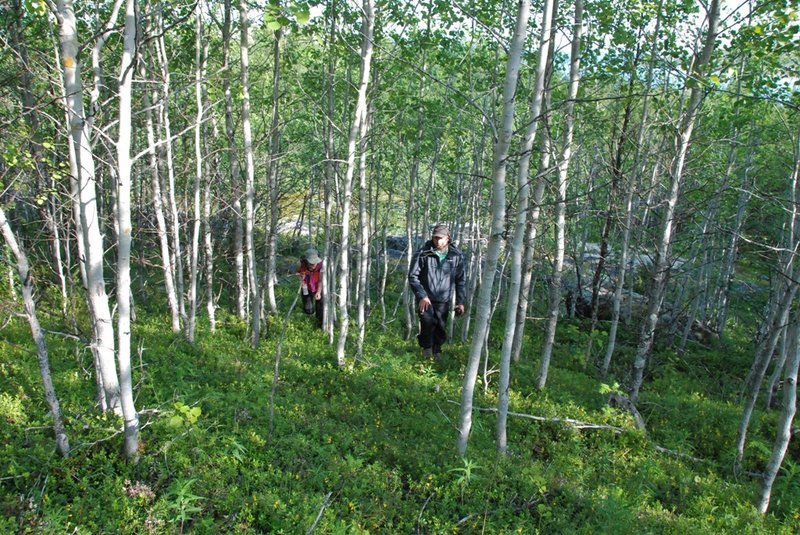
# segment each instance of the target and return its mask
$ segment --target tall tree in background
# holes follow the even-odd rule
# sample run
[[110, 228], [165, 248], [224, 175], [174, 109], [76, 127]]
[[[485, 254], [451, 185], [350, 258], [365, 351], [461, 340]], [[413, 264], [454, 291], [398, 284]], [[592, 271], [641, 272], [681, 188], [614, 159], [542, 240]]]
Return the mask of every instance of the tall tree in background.
[[506, 427], [509, 402], [509, 386], [512, 349], [516, 327], [520, 324], [516, 316], [521, 313], [524, 317], [527, 308], [520, 310], [519, 305], [522, 282], [523, 249], [526, 236], [530, 185], [529, 166], [544, 98], [546, 73], [550, 58], [551, 29], [552, 15], [556, 0], [545, 0], [542, 11], [542, 16], [537, 63], [534, 80], [530, 119], [520, 150], [521, 155], [518, 170], [518, 200], [516, 218], [511, 250], [512, 271], [506, 306], [505, 332], [500, 357], [500, 369], [497, 429], [497, 450], [504, 455], [507, 449], [507, 434]]
[[556, 235], [555, 240], [556, 250], [554, 263], [550, 281], [550, 294], [541, 360], [536, 379], [536, 387], [540, 390], [545, 387], [553, 348], [561, 299], [561, 281], [565, 244], [565, 220], [567, 197], [567, 175], [571, 159], [574, 128], [574, 112], [580, 78], [580, 51], [583, 11], [583, 0], [575, 0], [575, 18], [571, 48], [569, 83], [567, 100], [565, 105], [563, 141], [560, 155], [556, 166], [557, 194], [555, 224]]
[[665, 288], [667, 273], [670, 267], [669, 256], [674, 236], [675, 212], [683, 179], [686, 157], [704, 93], [702, 83], [716, 43], [720, 13], [719, 8], [719, 0], [711, 0], [707, 12], [707, 26], [706, 35], [702, 47], [695, 56], [692, 69], [686, 79], [685, 86], [690, 92], [688, 104], [678, 118], [678, 130], [675, 140], [675, 152], [670, 168], [670, 187], [665, 203], [661, 234], [658, 244], [650, 281], [647, 308], [633, 366], [630, 393], [631, 400], [636, 402], [642, 384], [646, 362], [652, 349], [658, 319]]
[[201, 192], [204, 180], [203, 173], [203, 156], [202, 128], [204, 117], [203, 88], [202, 86], [205, 72], [205, 63], [207, 48], [204, 44], [203, 5], [202, 0], [195, 7], [196, 34], [195, 45], [195, 93], [196, 115], [194, 126], [195, 170], [195, 176], [193, 192], [193, 212], [192, 239], [190, 253], [190, 268], [189, 309], [188, 320], [186, 324], [186, 339], [193, 344], [195, 340], [197, 305], [197, 290], [199, 274], [199, 258], [201, 223]]
[[236, 316], [243, 320], [246, 318], [246, 293], [244, 251], [244, 220], [241, 199], [241, 178], [240, 163], [235, 134], [234, 106], [231, 85], [233, 75], [230, 63], [231, 27], [232, 20], [231, 7], [231, 0], [224, 0], [224, 16], [222, 30], [223, 55], [222, 60], [222, 79], [225, 108], [225, 126], [227, 141], [227, 151], [230, 174], [231, 192], [232, 196], [231, 203], [235, 230], [233, 247], [234, 251], [234, 263], [236, 278]]
[[[266, 246], [267, 256], [265, 278], [265, 289], [270, 312], [274, 314], [277, 313], [277, 304], [275, 299], [276, 267], [278, 240], [278, 228], [280, 211], [278, 200], [278, 183], [280, 140], [281, 136], [279, 122], [280, 85], [281, 79], [280, 53], [283, 31], [279, 26], [273, 33], [273, 68], [270, 136], [269, 149], [269, 157], [267, 170], [270, 201], [267, 229], [267, 241]], [[279, 4], [275, 4], [275, 8], [279, 8]]]

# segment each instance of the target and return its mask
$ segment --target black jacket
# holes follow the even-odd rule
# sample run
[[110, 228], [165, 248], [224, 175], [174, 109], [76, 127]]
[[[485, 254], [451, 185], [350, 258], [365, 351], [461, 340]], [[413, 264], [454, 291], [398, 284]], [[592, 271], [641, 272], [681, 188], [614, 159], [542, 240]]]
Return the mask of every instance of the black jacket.
[[455, 284], [456, 298], [456, 304], [465, 304], [465, 274], [463, 254], [450, 243], [447, 256], [441, 264], [433, 249], [433, 241], [429, 241], [413, 256], [408, 276], [409, 283], [418, 301], [427, 297], [433, 302], [450, 302], [451, 288]]

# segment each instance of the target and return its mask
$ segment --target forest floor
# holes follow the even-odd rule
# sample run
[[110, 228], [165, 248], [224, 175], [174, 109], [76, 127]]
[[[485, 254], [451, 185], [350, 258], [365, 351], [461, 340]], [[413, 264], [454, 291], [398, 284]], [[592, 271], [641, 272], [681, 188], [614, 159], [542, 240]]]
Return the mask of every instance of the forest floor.
[[[23, 318], [10, 316], [6, 302], [0, 348], [0, 533], [313, 533], [797, 533], [800, 528], [800, 448], [793, 444], [775, 487], [771, 512], [763, 518], [754, 508], [758, 479], [773, 442], [777, 412], [756, 411], [745, 463], [747, 475], [734, 476], [731, 468], [740, 409], [736, 398], [751, 360], [752, 332], [734, 329], [725, 343], [712, 348], [692, 347], [682, 357], [665, 348], [655, 351], [638, 404], [647, 431], [636, 430], [631, 414], [607, 405], [608, 393], [619, 388], [611, 378], [605, 385], [583, 362], [588, 336], [580, 322], [562, 320], [547, 388], [542, 393], [533, 388], [541, 342], [539, 325], [529, 325], [520, 362], [512, 366], [511, 409], [508, 456], [498, 457], [494, 442], [500, 326], [490, 341], [489, 364], [479, 374], [473, 430], [466, 457], [457, 456], [455, 444], [462, 376], [469, 346], [459, 342], [446, 345], [441, 363], [424, 359], [412, 341], [403, 340], [397, 320], [384, 331], [375, 319], [369, 325], [362, 358], [339, 370], [334, 347], [297, 308], [287, 325], [274, 398], [271, 403], [277, 345], [283, 326], [283, 315], [270, 317], [267, 335], [258, 350], [249, 349], [245, 325], [222, 312], [215, 334], [201, 323], [194, 347], [169, 332], [167, 316], [141, 305], [133, 328], [136, 407], [141, 413], [141, 455], [137, 465], [122, 460], [120, 422], [93, 409], [94, 386], [91, 355], [84, 342], [55, 334], [48, 335], [51, 364], [73, 451], [68, 459], [56, 457], [30, 333]], [[623, 337], [611, 372], [623, 383], [630, 366], [635, 340]], [[293, 296], [288, 284], [281, 289], [284, 312]], [[578, 429], [564, 419], [598, 424], [598, 428]], [[51, 331], [69, 331], [50, 317], [44, 322]]]

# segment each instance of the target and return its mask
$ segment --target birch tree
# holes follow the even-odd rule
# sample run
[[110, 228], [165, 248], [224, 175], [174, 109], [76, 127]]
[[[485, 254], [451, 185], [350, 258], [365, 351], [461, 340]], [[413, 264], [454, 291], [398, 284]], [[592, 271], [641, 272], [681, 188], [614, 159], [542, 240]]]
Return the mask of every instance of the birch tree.
[[203, 2], [199, 1], [195, 9], [196, 34], [195, 45], [195, 93], [196, 115], [194, 127], [195, 165], [195, 176], [193, 198], [193, 220], [192, 239], [190, 253], [190, 271], [189, 308], [188, 320], [186, 326], [186, 337], [190, 344], [194, 344], [196, 327], [198, 272], [199, 246], [201, 226], [201, 194], [203, 179], [202, 125], [204, 120], [204, 112], [202, 80], [204, 76], [206, 51], [203, 35]]
[[118, 325], [117, 330], [122, 413], [124, 420], [124, 454], [126, 458], [135, 460], [138, 455], [138, 446], [139, 420], [134, 403], [130, 349], [131, 345], [131, 299], [130, 276], [130, 256], [132, 237], [131, 208], [131, 168], [133, 163], [130, 156], [132, 122], [131, 117], [132, 83], [135, 70], [133, 64], [136, 52], [136, 40], [137, 24], [135, 10], [135, 0], [125, 0], [125, 19], [123, 35], [123, 50], [119, 82], [119, 132], [117, 144], [118, 184], [117, 200], [118, 234], [117, 286]]
[[769, 506], [774, 482], [785, 457], [792, 434], [792, 425], [797, 409], [797, 390], [798, 370], [800, 366], [800, 315], [797, 315], [791, 329], [791, 359], [787, 364], [784, 379], [783, 402], [781, 415], [778, 421], [776, 437], [771, 455], [765, 469], [757, 502], [757, 507], [760, 513], [765, 514]]
[[95, 175], [95, 165], [83, 103], [83, 91], [78, 54], [80, 49], [75, 15], [72, 0], [57, 0], [54, 13], [59, 25], [62, 74], [64, 82], [65, 102], [69, 124], [72, 148], [70, 155], [73, 160], [71, 167], [76, 174], [75, 185], [82, 233], [79, 239], [83, 241], [84, 257], [90, 317], [93, 327], [93, 350], [96, 354], [103, 386], [106, 407], [116, 413], [121, 414], [120, 386], [114, 354], [115, 346], [114, 331], [104, 279], [103, 245], [98, 214]]
[[250, 310], [251, 344], [253, 348], [258, 347], [260, 340], [261, 316], [261, 297], [256, 268], [256, 258], [254, 234], [255, 216], [255, 170], [250, 113], [249, 74], [249, 35], [248, 6], [246, 0], [240, 0], [240, 44], [242, 95], [242, 120], [246, 181], [246, 190], [245, 194], [246, 204], [245, 235], [251, 303]]
[[679, 119], [679, 128], [675, 140], [675, 152], [670, 169], [670, 187], [665, 203], [661, 234], [658, 244], [649, 287], [648, 304], [633, 366], [630, 393], [631, 400], [636, 402], [642, 384], [645, 365], [652, 348], [663, 295], [667, 272], [669, 268], [669, 252], [673, 240], [675, 211], [679, 197], [688, 149], [704, 93], [701, 83], [715, 47], [719, 21], [719, 0], [712, 0], [708, 6], [706, 35], [702, 48], [695, 56], [691, 73], [687, 78], [686, 87], [690, 88], [689, 103]]
[[234, 111], [231, 83], [232, 78], [230, 60], [231, 24], [231, 0], [224, 0], [224, 16], [222, 30], [223, 55], [222, 60], [222, 79], [225, 110], [225, 129], [226, 133], [232, 198], [232, 209], [235, 229], [234, 240], [234, 265], [236, 277], [236, 303], [237, 317], [244, 320], [246, 316], [245, 272], [243, 243], [244, 239], [244, 228], [241, 198], [241, 173], [234, 126]]
[[521, 155], [518, 170], [518, 201], [514, 233], [511, 245], [511, 256], [512, 272], [506, 307], [505, 332], [500, 359], [500, 368], [497, 431], [497, 451], [505, 455], [507, 448], [507, 438], [506, 427], [509, 402], [509, 389], [511, 356], [516, 327], [518, 323], [517, 318], [522, 275], [523, 250], [528, 218], [528, 202], [530, 187], [529, 166], [543, 102], [546, 73], [550, 58], [549, 54], [552, 16], [555, 0], [545, 0], [542, 11], [542, 21], [537, 62], [531, 106], [530, 120], [520, 149]]
[[355, 166], [356, 147], [358, 142], [359, 131], [362, 137], [366, 135], [366, 129], [361, 128], [366, 119], [367, 105], [366, 93], [370, 77], [370, 70], [373, 47], [374, 14], [372, 0], [364, 0], [362, 6], [363, 12], [362, 21], [361, 72], [356, 106], [352, 123], [350, 127], [348, 145], [347, 168], [343, 185], [342, 222], [338, 305], [339, 315], [339, 336], [337, 346], [337, 362], [340, 367], [345, 366], [345, 347], [349, 325], [348, 302], [349, 254], [350, 241], [349, 237], [350, 213], [352, 193], [352, 183]]
[[514, 128], [515, 96], [530, 9], [529, 0], [519, 0], [514, 32], [510, 43], [503, 89], [502, 121], [495, 140], [492, 173], [492, 223], [485, 267], [478, 298], [473, 338], [463, 380], [461, 397], [457, 445], [457, 452], [463, 456], [466, 452], [471, 429], [474, 391], [480, 359], [488, 332], [492, 292], [505, 224], [505, 198], [507, 158]]
[[269, 150], [268, 183], [270, 202], [269, 218], [267, 228], [267, 257], [265, 279], [265, 287], [270, 313], [277, 314], [277, 305], [275, 297], [276, 267], [278, 236], [279, 211], [278, 194], [278, 180], [280, 137], [279, 121], [280, 85], [281, 70], [280, 65], [280, 49], [283, 32], [280, 27], [274, 32], [273, 51], [273, 83]]
[[[158, 101], [158, 94], [155, 88], [151, 91], [145, 90], [142, 95], [145, 112], [146, 133], [149, 151], [149, 164], [151, 175], [151, 192], [153, 204], [153, 209], [156, 219], [161, 261], [164, 278], [165, 291], [171, 316], [171, 326], [173, 334], [181, 331], [180, 313], [175, 285], [175, 276], [171, 258], [168, 229], [164, 212], [164, 203], [161, 185], [161, 178], [158, 161], [158, 150], [156, 146], [156, 130], [151, 103]], [[139, 57], [140, 78], [146, 79], [146, 72], [144, 57]]]
[[172, 253], [172, 264], [174, 268], [178, 306], [183, 323], [186, 323], [186, 315], [184, 293], [184, 276], [181, 234], [181, 224], [177, 206], [175, 172], [169, 104], [171, 92], [171, 77], [167, 52], [163, 16], [163, 4], [156, 9], [156, 25], [157, 37], [155, 41], [158, 62], [161, 72], [161, 98], [159, 102], [159, 123], [164, 130], [165, 143], [164, 148], [165, 155], [164, 160], [167, 171], [166, 190], [167, 195], [171, 228]]
[[68, 456], [70, 448], [59, 401], [56, 395], [51, 374], [47, 347], [44, 332], [39, 323], [33, 293], [33, 277], [25, 251], [21, 249], [8, 221], [4, 210], [0, 206], [0, 230], [8, 247], [16, 259], [18, 273], [21, 284], [21, 292], [26, 315], [37, 350], [38, 363], [46, 400], [53, 420], [53, 427], [57, 451], [64, 457]]
[[571, 159], [574, 128], [574, 110], [580, 78], [580, 47], [582, 26], [583, 6], [582, 0], [576, 0], [570, 63], [570, 80], [564, 114], [564, 137], [560, 156], [557, 165], [557, 195], [555, 220], [556, 248], [553, 270], [551, 276], [549, 302], [540, 366], [536, 378], [536, 386], [540, 391], [545, 387], [553, 348], [561, 299], [561, 279], [563, 266], [565, 243], [565, 220], [567, 195], [567, 175]]

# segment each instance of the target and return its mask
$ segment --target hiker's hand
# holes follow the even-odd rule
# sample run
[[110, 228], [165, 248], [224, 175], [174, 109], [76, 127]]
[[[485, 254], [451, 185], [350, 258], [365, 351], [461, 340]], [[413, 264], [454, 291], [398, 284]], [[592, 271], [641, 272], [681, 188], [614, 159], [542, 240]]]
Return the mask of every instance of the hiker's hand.
[[460, 316], [464, 314], [465, 308], [463, 304], [459, 304], [454, 307], [454, 311], [456, 316]]
[[321, 291], [318, 290], [315, 294], [315, 300], [320, 300], [322, 296]]
[[429, 298], [425, 297], [426, 298], [421, 299], [419, 303], [419, 307], [418, 307], [420, 314], [424, 314], [426, 311], [432, 304]]

